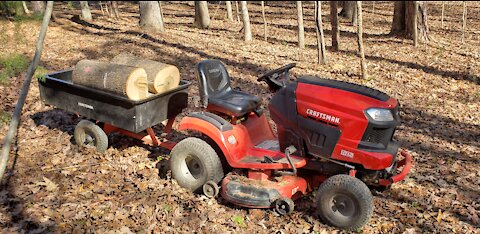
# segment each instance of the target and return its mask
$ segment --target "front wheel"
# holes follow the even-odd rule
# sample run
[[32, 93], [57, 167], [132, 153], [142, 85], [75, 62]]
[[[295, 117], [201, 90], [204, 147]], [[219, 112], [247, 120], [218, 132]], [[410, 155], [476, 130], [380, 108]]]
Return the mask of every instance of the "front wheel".
[[208, 143], [198, 138], [190, 137], [181, 141], [173, 148], [171, 152], [170, 165], [172, 173], [172, 177], [177, 181], [179, 185], [192, 191], [197, 192], [201, 192], [204, 184], [208, 181], [212, 181], [215, 183], [219, 183], [224, 176], [222, 165], [220, 159], [214, 149]]
[[329, 178], [324, 182], [320, 186], [317, 193], [317, 206], [319, 210], [319, 214], [323, 221], [333, 226], [348, 230], [356, 230], [362, 227], [367, 223], [371, 216], [373, 211], [373, 197], [367, 186], [360, 179], [346, 175], [336, 175]]
[[94, 123], [87, 120], [81, 120], [76, 126], [74, 132], [74, 138], [77, 145], [88, 148], [95, 148], [98, 152], [102, 153], [106, 151], [108, 147], [108, 138], [106, 134], [99, 126]]

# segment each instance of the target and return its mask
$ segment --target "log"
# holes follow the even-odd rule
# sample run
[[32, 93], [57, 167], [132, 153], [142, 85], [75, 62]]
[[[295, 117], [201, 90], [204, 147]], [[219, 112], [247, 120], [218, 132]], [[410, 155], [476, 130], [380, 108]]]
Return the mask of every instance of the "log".
[[177, 67], [175, 66], [159, 62], [147, 59], [139, 58], [127, 53], [123, 53], [114, 57], [111, 61], [113, 63], [121, 64], [138, 67], [145, 69], [147, 74], [148, 84], [148, 88], [149, 92], [156, 93], [162, 93], [175, 88], [178, 87], [180, 80], [180, 73]]
[[107, 62], [103, 62], [90, 60], [82, 60], [77, 63], [72, 75], [72, 81], [73, 83], [103, 90], [127, 97], [132, 100], [141, 100], [147, 98], [148, 90], [147, 72], [142, 68], [118, 64], [112, 64]]

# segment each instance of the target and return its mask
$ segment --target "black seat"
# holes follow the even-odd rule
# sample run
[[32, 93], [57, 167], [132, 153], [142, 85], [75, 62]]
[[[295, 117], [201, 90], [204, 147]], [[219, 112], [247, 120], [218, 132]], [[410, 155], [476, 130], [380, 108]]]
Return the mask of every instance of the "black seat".
[[251, 112], [256, 111], [260, 104], [260, 99], [254, 96], [231, 88], [230, 83], [230, 78], [224, 64], [218, 60], [205, 60], [198, 63], [197, 68], [199, 83], [199, 91], [202, 102], [208, 109], [232, 116], [239, 117]]

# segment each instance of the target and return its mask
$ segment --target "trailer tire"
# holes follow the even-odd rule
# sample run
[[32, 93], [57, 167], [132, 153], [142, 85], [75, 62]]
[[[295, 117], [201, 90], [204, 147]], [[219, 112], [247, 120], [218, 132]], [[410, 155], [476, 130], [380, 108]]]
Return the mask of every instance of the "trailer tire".
[[321, 219], [330, 225], [351, 231], [355, 231], [365, 225], [371, 217], [373, 210], [373, 197], [367, 186], [360, 180], [354, 177], [343, 175], [336, 175], [329, 178], [324, 182], [320, 186], [317, 193], [317, 207]]
[[90, 121], [86, 120], [81, 120], [76, 126], [74, 132], [74, 138], [77, 145], [88, 148], [95, 148], [97, 152], [103, 153], [107, 150], [108, 146], [108, 138], [105, 132], [97, 125]]
[[193, 137], [189, 137], [177, 143], [171, 152], [170, 162], [170, 166], [172, 173], [172, 177], [177, 181], [180, 186], [195, 192], [202, 192], [203, 185], [208, 181], [212, 181], [215, 183], [219, 183], [224, 176], [224, 172], [222, 166], [220, 158], [212, 147], [203, 140]]

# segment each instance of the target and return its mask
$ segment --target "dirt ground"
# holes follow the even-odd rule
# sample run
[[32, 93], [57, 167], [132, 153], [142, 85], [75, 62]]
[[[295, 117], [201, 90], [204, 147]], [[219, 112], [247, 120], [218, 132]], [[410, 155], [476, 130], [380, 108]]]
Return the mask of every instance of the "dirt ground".
[[[120, 3], [121, 20], [102, 16], [98, 6], [92, 6], [94, 21], [89, 24], [74, 17], [79, 11], [57, 1], [55, 8], [56, 21], [50, 24], [40, 65], [51, 71], [67, 69], [83, 58], [109, 60], [121, 52], [130, 52], [143, 57], [179, 66], [182, 78], [194, 82], [190, 88], [190, 105], [186, 113], [197, 110], [194, 105], [198, 91], [194, 70], [196, 63], [204, 59], [220, 59], [226, 64], [236, 86], [261, 97], [265, 106], [271, 96], [264, 85], [256, 82], [256, 77], [269, 70], [291, 62], [297, 63], [293, 75], [314, 75], [363, 84], [381, 90], [398, 99], [401, 104], [402, 125], [398, 128], [395, 138], [412, 153], [415, 163], [409, 178], [393, 186], [391, 190], [374, 194], [374, 215], [362, 231], [366, 233], [480, 233], [480, 58], [480, 3], [469, 2], [465, 43], [461, 42], [461, 2], [448, 2], [445, 11], [445, 26], [441, 28], [441, 2], [428, 2], [430, 41], [414, 48], [412, 41], [388, 36], [393, 10], [393, 2], [375, 2], [364, 2], [364, 41], [369, 77], [366, 81], [360, 77], [360, 62], [356, 54], [357, 49], [355, 28], [343, 20], [341, 26], [341, 51], [333, 52], [327, 47], [328, 65], [316, 65], [316, 44], [312, 2], [305, 2], [306, 50], [296, 48], [296, 11], [294, 2], [267, 2], [268, 42], [263, 41], [263, 23], [259, 3], [249, 3], [254, 42], [248, 45], [242, 41], [241, 22], [227, 22], [223, 5], [217, 12], [215, 4], [210, 4], [210, 15], [214, 18], [208, 31], [192, 27], [194, 8], [182, 3], [162, 3], [167, 32], [156, 34], [142, 31], [138, 26], [138, 6], [132, 3]], [[296, 212], [283, 218], [270, 210], [248, 210], [231, 205], [220, 199], [208, 199], [180, 188], [170, 177], [168, 170], [168, 151], [143, 145], [138, 141], [119, 135], [109, 136], [110, 146], [105, 155], [78, 148], [72, 140], [74, 126], [80, 120], [75, 115], [43, 104], [39, 97], [38, 82], [34, 81], [24, 108], [16, 144], [12, 149], [8, 183], [0, 192], [0, 225], [5, 233], [82, 232], [137, 232], [222, 233], [229, 232], [252, 233], [337, 233], [336, 229], [325, 225], [318, 220], [313, 195], [296, 201]], [[39, 29], [39, 22], [16, 23], [3, 20], [0, 24], [2, 31], [0, 50], [2, 54], [20, 53], [32, 58]], [[12, 112], [24, 77], [20, 76], [11, 79], [8, 85], [0, 86], [0, 106], [4, 112]], [[324, 2], [323, 15], [327, 45], [331, 44], [328, 3]], [[0, 139], [4, 138], [8, 125], [1, 126]]]

